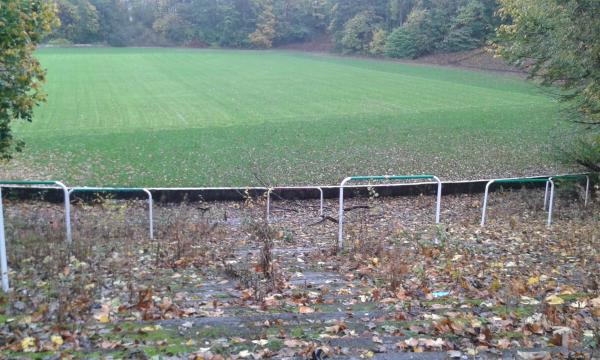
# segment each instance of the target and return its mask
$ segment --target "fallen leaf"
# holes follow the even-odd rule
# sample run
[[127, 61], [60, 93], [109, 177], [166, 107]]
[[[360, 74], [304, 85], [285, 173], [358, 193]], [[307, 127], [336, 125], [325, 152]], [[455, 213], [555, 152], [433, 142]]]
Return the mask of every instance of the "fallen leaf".
[[296, 347], [300, 347], [304, 346], [305, 342], [298, 340], [292, 339], [288, 339], [284, 341], [284, 345], [287, 347], [293, 348]]
[[383, 344], [383, 340], [377, 336], [373, 336], [372, 339], [373, 342], [379, 344]]
[[118, 346], [119, 346], [119, 343], [110, 341], [109, 340], [105, 340], [101, 342], [100, 347], [103, 349], [107, 350], [114, 349]]
[[20, 345], [21, 345], [21, 347], [22, 351], [27, 352], [34, 352], [36, 349], [35, 343], [35, 339], [32, 337], [27, 337], [23, 338]]
[[560, 305], [564, 303], [564, 300], [558, 296], [556, 295], [550, 295], [545, 299], [548, 304], [551, 305]]
[[238, 353], [238, 354], [239, 357], [244, 358], [249, 357], [253, 354], [249, 353], [251, 352], [247, 350], [243, 350]]
[[105, 313], [101, 313], [94, 316], [94, 317], [98, 322], [103, 323], [109, 323], [110, 321], [109, 315]]
[[315, 310], [309, 307], [305, 306], [300, 306], [299, 309], [299, 313], [301, 314], [305, 314], [314, 313], [315, 311]]
[[252, 343], [256, 344], [263, 347], [266, 346], [269, 342], [269, 341], [265, 339], [261, 339], [259, 340], [253, 340]]
[[64, 344], [64, 340], [63, 340], [62, 336], [58, 335], [52, 335], [51, 338], [52, 343], [58, 346], [60, 346]]
[[510, 346], [510, 340], [506, 338], [503, 338], [499, 340], [498, 339], [497, 346], [500, 349], [508, 349]]
[[161, 329], [161, 326], [159, 325], [152, 325], [150, 326], [146, 326], [141, 328], [141, 331], [146, 332], [152, 332]]
[[550, 353], [545, 351], [531, 352], [526, 352], [518, 351], [517, 354], [518, 359], [527, 360], [544, 360], [551, 359]]

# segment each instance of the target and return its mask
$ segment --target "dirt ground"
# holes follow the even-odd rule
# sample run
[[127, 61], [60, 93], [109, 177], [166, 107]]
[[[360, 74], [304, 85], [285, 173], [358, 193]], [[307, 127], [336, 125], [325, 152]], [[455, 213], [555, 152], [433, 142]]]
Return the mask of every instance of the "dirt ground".
[[547, 227], [542, 190], [499, 191], [491, 195], [487, 227], [479, 227], [482, 195], [445, 196], [442, 201], [442, 224], [434, 225], [434, 197], [381, 198], [376, 195], [347, 200], [344, 250], [337, 247], [337, 200], [326, 200], [325, 218], [318, 217], [318, 200], [296, 201], [275, 200], [270, 225], [265, 224], [265, 199], [249, 199], [245, 202], [162, 204], [155, 206], [156, 240], [149, 240], [145, 202], [99, 199], [93, 204], [74, 205], [72, 246], [66, 246], [60, 205], [32, 202], [4, 202], [12, 292], [0, 298], [0, 358], [124, 358], [147, 359], [296, 358], [386, 358], [414, 359], [463, 358], [588, 358], [600, 356], [600, 199], [594, 198], [586, 208], [577, 188], [560, 189], [556, 201], [553, 226]]

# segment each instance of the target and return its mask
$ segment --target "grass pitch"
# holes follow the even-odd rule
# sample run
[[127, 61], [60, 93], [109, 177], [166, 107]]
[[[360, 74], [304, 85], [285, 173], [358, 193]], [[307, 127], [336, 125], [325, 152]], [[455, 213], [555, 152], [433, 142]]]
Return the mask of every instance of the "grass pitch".
[[33, 123], [16, 125], [16, 134], [27, 142], [26, 151], [1, 170], [3, 177], [55, 178], [79, 185], [170, 186], [227, 186], [301, 184], [334, 184], [347, 175], [433, 173], [445, 179], [534, 174], [564, 170], [551, 157], [553, 137], [567, 125], [561, 124], [558, 103], [517, 77], [453, 69], [302, 53], [171, 49], [95, 49], [41, 49], [37, 54], [48, 73], [48, 103], [37, 109]]

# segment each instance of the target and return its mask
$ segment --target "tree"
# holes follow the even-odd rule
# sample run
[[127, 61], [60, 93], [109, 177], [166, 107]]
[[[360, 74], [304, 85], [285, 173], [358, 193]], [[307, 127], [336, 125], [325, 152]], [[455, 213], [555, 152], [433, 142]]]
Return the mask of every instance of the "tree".
[[57, 14], [60, 20], [61, 25], [53, 34], [53, 38], [63, 38], [75, 43], [87, 43], [94, 42], [100, 28], [98, 14], [95, 6], [87, 0], [57, 0], [58, 12]]
[[389, 17], [390, 27], [394, 28], [402, 25], [405, 21], [415, 5], [415, 0], [390, 0], [389, 5]]
[[384, 53], [386, 56], [396, 58], [407, 58], [412, 59], [418, 57], [418, 50], [415, 45], [415, 35], [408, 30], [409, 29], [403, 27], [399, 27], [390, 34], [386, 42]]
[[583, 138], [574, 154], [576, 161], [596, 171], [600, 170], [600, 2], [596, 0], [500, 0], [499, 13], [507, 23], [499, 27], [498, 34], [499, 39], [497, 52], [511, 63], [527, 69], [531, 78], [546, 86], [556, 86], [562, 90], [560, 97], [571, 104], [576, 111], [574, 120], [588, 125], [587, 137]]
[[459, 8], [458, 13], [453, 22], [449, 32], [443, 44], [443, 48], [448, 51], [461, 51], [474, 49], [483, 45], [484, 40], [490, 32], [488, 26], [490, 22], [485, 16], [485, 6], [478, 0], [469, 0], [466, 5]]
[[385, 50], [385, 54], [390, 57], [403, 58], [415, 58], [426, 54], [432, 50], [437, 40], [433, 29], [432, 18], [430, 11], [415, 8], [411, 13], [403, 26], [398, 28], [391, 33], [387, 40]]
[[345, 52], [366, 53], [369, 51], [369, 46], [373, 39], [373, 34], [376, 29], [376, 25], [378, 22], [376, 15], [370, 11], [363, 11], [347, 21], [344, 27], [341, 43]]
[[[330, 20], [328, 27], [329, 32], [333, 35], [333, 40], [337, 49], [346, 52], [363, 52], [368, 49], [368, 46], [374, 27], [383, 27], [378, 23], [383, 21], [389, 13], [389, 7], [388, 0], [332, 0], [329, 15]], [[366, 27], [370, 28], [370, 32], [361, 32]]]
[[276, 34], [274, 41], [278, 44], [296, 43], [310, 40], [323, 33], [327, 25], [326, 21], [327, 15], [326, 0], [273, 0], [274, 12], [277, 19]]
[[383, 54], [385, 50], [385, 47], [387, 35], [383, 29], [376, 29], [373, 33], [372, 39], [369, 45], [369, 53], [372, 55], [378, 56]]
[[276, 35], [275, 29], [276, 23], [276, 19], [273, 13], [273, 0], [255, 0], [258, 16], [256, 24], [256, 29], [253, 33], [249, 35], [250, 42], [256, 47], [261, 48], [272, 48], [272, 42]]
[[10, 159], [13, 153], [22, 149], [23, 142], [14, 139], [11, 129], [11, 125], [14, 120], [32, 121], [34, 107], [47, 99], [40, 87], [45, 80], [45, 72], [41, 67], [39, 62], [34, 58], [33, 53], [36, 47], [58, 22], [54, 3], [43, 0], [3, 0], [0, 4], [0, 159], [5, 160]]

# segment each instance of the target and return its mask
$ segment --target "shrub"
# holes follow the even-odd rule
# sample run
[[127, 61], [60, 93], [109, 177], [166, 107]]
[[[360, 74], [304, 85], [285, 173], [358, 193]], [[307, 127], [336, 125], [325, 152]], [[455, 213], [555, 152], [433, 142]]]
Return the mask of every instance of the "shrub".
[[441, 47], [444, 51], [461, 51], [474, 49], [482, 45], [485, 38], [489, 32], [488, 25], [490, 21], [485, 18], [485, 7], [477, 0], [471, 0], [466, 5], [459, 8], [458, 13], [452, 24], [450, 29]]
[[403, 27], [401, 27], [393, 31], [387, 39], [384, 51], [385, 55], [390, 57], [397, 58], [408, 58], [415, 59], [419, 54], [416, 44], [415, 38], [416, 34], [412, 34], [410, 31]]
[[374, 25], [377, 19], [375, 14], [370, 11], [363, 11], [348, 21], [344, 26], [343, 35], [340, 41], [344, 52], [366, 53], [369, 52], [369, 45], [371, 44], [374, 33]]
[[424, 10], [413, 10], [406, 22], [403, 26], [394, 30], [390, 35], [387, 40], [385, 51], [386, 56], [401, 58], [415, 58], [426, 54], [432, 51], [440, 35], [440, 31], [434, 20], [436, 17], [431, 12]]
[[386, 32], [382, 29], [378, 29], [373, 32], [372, 39], [369, 45], [369, 53], [373, 55], [381, 55], [383, 54], [385, 50], [386, 40]]

